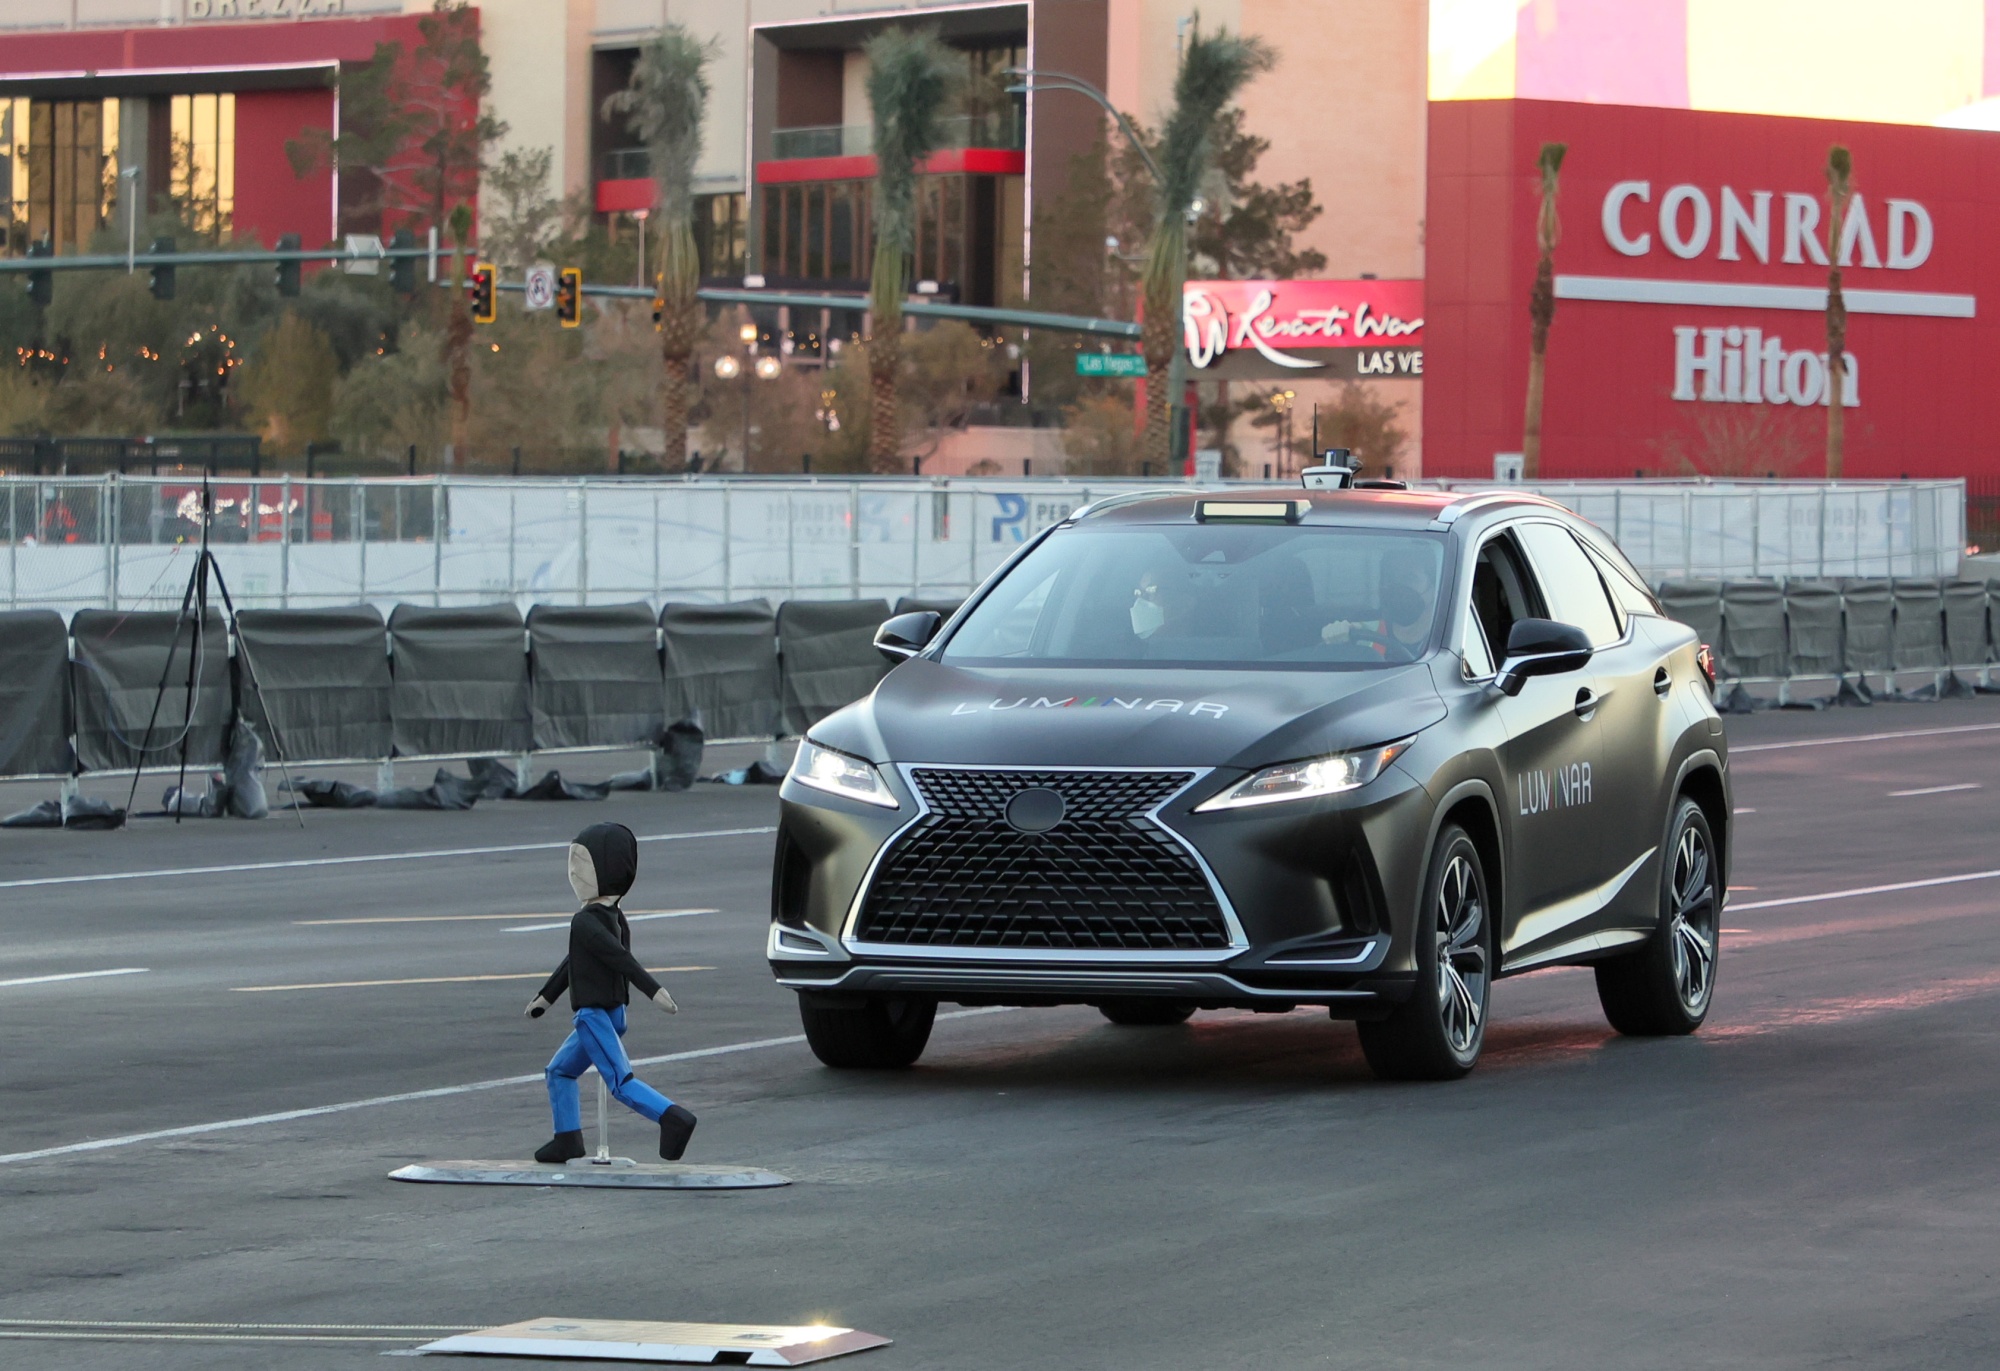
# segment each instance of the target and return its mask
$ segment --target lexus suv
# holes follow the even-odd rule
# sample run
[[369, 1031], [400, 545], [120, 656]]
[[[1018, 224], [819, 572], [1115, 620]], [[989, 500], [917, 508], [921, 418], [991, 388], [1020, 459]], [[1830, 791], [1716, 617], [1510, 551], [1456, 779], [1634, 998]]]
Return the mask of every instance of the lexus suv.
[[897, 662], [873, 693], [810, 729], [782, 786], [767, 956], [779, 984], [797, 992], [808, 1045], [829, 1067], [907, 1067], [924, 1049], [938, 1005], [1093, 1005], [1115, 1025], [1176, 1025], [1203, 1008], [1283, 1012], [1309, 1005], [1355, 1021], [1368, 1064], [1382, 1078], [1453, 1079], [1479, 1057], [1496, 978], [1550, 965], [1590, 963], [1609, 1023], [1627, 1035], [1687, 1034], [1703, 1022], [1715, 988], [1731, 815], [1726, 749], [1706, 647], [1664, 613], [1643, 579], [1600, 529], [1531, 494], [1339, 489], [1126, 494], [1093, 504], [1029, 541], [951, 617], [907, 613], [883, 624], [875, 643]]

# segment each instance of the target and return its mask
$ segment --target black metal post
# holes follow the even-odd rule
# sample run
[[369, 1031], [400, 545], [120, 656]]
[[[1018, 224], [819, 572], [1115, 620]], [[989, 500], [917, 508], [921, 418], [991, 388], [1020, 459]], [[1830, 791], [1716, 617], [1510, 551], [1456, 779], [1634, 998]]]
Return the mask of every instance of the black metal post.
[[512, 448], [512, 475], [518, 478], [521, 474], [521, 448], [517, 445]]
[[413, 477], [416, 473], [417, 457], [417, 448], [415, 444], [409, 444], [407, 456], [408, 468], [408, 474]]

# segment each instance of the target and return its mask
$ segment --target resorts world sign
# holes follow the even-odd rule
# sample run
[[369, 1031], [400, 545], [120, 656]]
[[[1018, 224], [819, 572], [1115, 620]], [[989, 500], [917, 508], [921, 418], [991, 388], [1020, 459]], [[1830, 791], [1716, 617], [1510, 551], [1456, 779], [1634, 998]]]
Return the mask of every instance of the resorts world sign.
[[1205, 379], [1288, 378], [1297, 379], [1421, 379], [1423, 372], [1423, 284], [1420, 280], [1345, 280], [1192, 281], [1184, 288], [1184, 342], [1193, 376]]

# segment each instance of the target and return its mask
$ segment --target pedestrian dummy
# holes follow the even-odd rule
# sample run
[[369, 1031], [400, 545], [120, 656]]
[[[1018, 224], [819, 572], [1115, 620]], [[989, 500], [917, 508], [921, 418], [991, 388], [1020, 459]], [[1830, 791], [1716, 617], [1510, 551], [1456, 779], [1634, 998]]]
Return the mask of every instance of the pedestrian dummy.
[[527, 1007], [527, 1016], [539, 1019], [565, 992], [569, 993], [575, 1027], [544, 1069], [554, 1124], [554, 1137], [534, 1155], [540, 1163], [560, 1163], [585, 1156], [577, 1079], [593, 1067], [614, 1098], [660, 1126], [660, 1156], [671, 1161], [683, 1157], [697, 1117], [635, 1077], [622, 1044], [631, 986], [671, 1015], [678, 1012], [674, 1000], [630, 952], [630, 929], [618, 903], [633, 886], [637, 864], [637, 841], [629, 829], [614, 823], [597, 823], [583, 830], [568, 848], [568, 880], [582, 906], [571, 920], [568, 954]]

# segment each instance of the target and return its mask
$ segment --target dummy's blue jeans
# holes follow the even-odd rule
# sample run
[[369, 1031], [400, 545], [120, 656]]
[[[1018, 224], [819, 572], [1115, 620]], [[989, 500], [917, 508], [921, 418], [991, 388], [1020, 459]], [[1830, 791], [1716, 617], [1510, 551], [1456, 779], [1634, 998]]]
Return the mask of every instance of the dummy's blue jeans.
[[649, 1120], [657, 1122], [673, 1102], [635, 1077], [620, 1040], [626, 1028], [625, 1008], [621, 1006], [614, 1009], [583, 1008], [574, 1012], [574, 1029], [544, 1069], [556, 1133], [581, 1130], [578, 1079], [587, 1068], [595, 1068], [614, 1098]]

